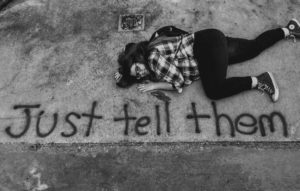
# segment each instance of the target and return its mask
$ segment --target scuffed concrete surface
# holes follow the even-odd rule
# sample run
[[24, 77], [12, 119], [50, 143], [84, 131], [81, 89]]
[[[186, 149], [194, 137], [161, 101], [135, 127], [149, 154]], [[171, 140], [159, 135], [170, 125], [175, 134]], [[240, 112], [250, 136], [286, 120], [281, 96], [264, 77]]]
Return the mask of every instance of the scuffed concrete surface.
[[[192, 191], [196, 190], [217, 191], [221, 190], [228, 191], [281, 191], [286, 190], [295, 191], [300, 189], [299, 179], [300, 175], [299, 162], [299, 146], [295, 148], [284, 147], [275, 149], [262, 147], [245, 147], [189, 144], [161, 145], [117, 146], [81, 145], [59, 146], [55, 148], [46, 146], [34, 151], [26, 150], [22, 152], [14, 150], [12, 146], [0, 146], [0, 159], [1, 163], [0, 170], [0, 189], [6, 191], [34, 190], [60, 191], [131, 191], [147, 190], [152, 191]], [[38, 174], [37, 178], [31, 174]]]
[[[0, 92], [1, 124], [3, 129], [11, 126], [14, 133], [22, 132], [25, 118], [21, 110], [14, 110], [14, 105], [33, 105], [40, 104], [40, 108], [31, 112], [33, 118], [28, 132], [18, 139], [13, 139], [4, 132], [0, 134], [3, 142], [101, 142], [144, 141], [155, 142], [240, 140], [245, 141], [297, 141], [300, 136], [298, 129], [300, 108], [297, 104], [300, 100], [299, 75], [299, 44], [288, 41], [282, 41], [253, 60], [229, 68], [229, 76], [257, 75], [265, 71], [274, 72], [281, 91], [279, 103], [271, 104], [267, 97], [255, 91], [246, 93], [216, 102], [218, 112], [228, 114], [233, 121], [241, 114], [251, 114], [258, 122], [262, 115], [269, 115], [273, 112], [279, 112], [287, 123], [288, 136], [284, 136], [280, 122], [276, 121], [275, 133], [266, 132], [266, 136], [262, 136], [258, 129], [252, 136], [236, 133], [235, 137], [230, 136], [227, 121], [221, 120], [222, 136], [216, 136], [216, 121], [213, 117], [212, 103], [204, 95], [200, 82], [196, 82], [181, 94], [166, 92], [170, 99], [170, 118], [171, 134], [164, 134], [160, 137], [155, 135], [155, 107], [159, 106], [162, 111], [165, 106], [163, 102], [150, 94], [143, 94], [137, 91], [135, 86], [127, 90], [119, 89], [115, 86], [113, 75], [117, 68], [117, 55], [128, 42], [148, 39], [155, 30], [165, 25], [173, 25], [191, 32], [207, 28], [220, 28], [226, 35], [247, 38], [253, 38], [265, 30], [286, 25], [290, 18], [300, 18], [300, 2], [295, 0], [285, 1], [196, 1], [192, 0], [178, 1], [121, 1], [115, 0], [111, 1], [27, 0], [16, 0], [0, 14]], [[133, 133], [131, 137], [124, 137], [124, 123], [114, 123], [114, 119], [124, 115], [123, 107], [128, 103], [129, 113], [137, 117], [150, 116], [152, 123], [145, 127], [148, 136], [138, 136]], [[72, 120], [79, 130], [75, 135], [67, 139], [60, 136], [64, 132], [71, 132], [70, 126], [65, 119], [69, 113], [75, 112], [79, 115], [91, 110], [93, 100], [97, 102], [96, 113], [102, 116], [103, 120], [94, 120], [89, 137], [84, 137], [88, 124], [88, 118], [75, 119], [74, 115]], [[118, 32], [118, 20], [119, 14], [140, 13], [145, 15], [145, 31], [137, 32]], [[210, 114], [211, 120], [201, 120], [201, 134], [195, 134], [194, 122], [185, 117], [192, 111], [192, 102], [196, 103], [198, 113]], [[49, 131], [53, 114], [57, 112], [58, 118], [55, 130], [48, 137], [39, 139], [34, 131], [39, 112], [43, 111], [41, 126], [43, 132]], [[130, 130], [134, 131], [134, 121], [130, 126]], [[251, 131], [244, 128], [242, 131]]]
[[[181, 95], [169, 92], [165, 94], [171, 99], [169, 107], [171, 133], [166, 133], [166, 104], [150, 94], [141, 94], [133, 87], [127, 90], [117, 89], [112, 75], [117, 69], [117, 55], [128, 42], [148, 39], [155, 30], [164, 25], [173, 25], [191, 32], [207, 28], [220, 28], [226, 35], [247, 38], [253, 38], [265, 30], [286, 25], [289, 19], [295, 17], [300, 19], [300, 0], [276, 1], [265, 0], [260, 1], [244, 0], [230, 1], [162, 0], [140, 1], [58, 0], [15, 0], [0, 13], [0, 131], [1, 143], [13, 143], [0, 145], [0, 191], [35, 191], [39, 190], [56, 191], [71, 191], [166, 190], [240, 190], [263, 191], [300, 190], [299, 179], [299, 143], [300, 133], [298, 129], [300, 124], [299, 52], [300, 44], [289, 41], [282, 41], [256, 58], [243, 64], [230, 67], [229, 76], [256, 74], [266, 71], [272, 71], [278, 80], [281, 96], [278, 103], [272, 105], [267, 98], [256, 92], [249, 92], [213, 103], [205, 97], [200, 82], [196, 82]], [[254, 135], [243, 135], [236, 131], [235, 137], [230, 137], [227, 121], [221, 121], [222, 131], [221, 137], [216, 135], [216, 123], [213, 116], [213, 104], [216, 104], [219, 114], [227, 114], [233, 121], [241, 114], [250, 114], [258, 121], [263, 114], [269, 115], [275, 111], [281, 113], [288, 125], [288, 136], [284, 137], [281, 121], [277, 117], [274, 122], [276, 130], [273, 134], [266, 128], [266, 136], [262, 136], [258, 125]], [[117, 26], [119, 14], [143, 13], [146, 19], [145, 31], [129, 33], [120, 33]], [[135, 125], [136, 121], [130, 121], [128, 136], [124, 134], [124, 123], [113, 122], [115, 118], [124, 116], [124, 104], [128, 104], [129, 114], [138, 118], [149, 116], [152, 123], [138, 131], [148, 135], [137, 135]], [[26, 104], [40, 107], [31, 111], [31, 123], [27, 132], [19, 138], [8, 137], [7, 130], [15, 134], [20, 134], [24, 128], [25, 119], [23, 110], [18, 110], [13, 106]], [[212, 118], [200, 120], [200, 133], [195, 133], [195, 121], [186, 119], [192, 110], [193, 102], [199, 114], [209, 114]], [[91, 112], [92, 103], [96, 103], [95, 114], [104, 116], [101, 120], [94, 119], [90, 135], [85, 134], [90, 120], [82, 115]], [[50, 135], [43, 138], [37, 136], [36, 124], [40, 121], [41, 134], [50, 131], [56, 112], [58, 116], [57, 127]], [[72, 133], [72, 129], [66, 118], [67, 114], [74, 113], [79, 114], [70, 118], [77, 127], [76, 135], [66, 138], [61, 135]], [[157, 136], [157, 123], [156, 108], [160, 109], [161, 135]], [[88, 143], [114, 143], [110, 144], [86, 144]], [[157, 142], [150, 145], [146, 142]], [[173, 142], [166, 145], [162, 142]]]

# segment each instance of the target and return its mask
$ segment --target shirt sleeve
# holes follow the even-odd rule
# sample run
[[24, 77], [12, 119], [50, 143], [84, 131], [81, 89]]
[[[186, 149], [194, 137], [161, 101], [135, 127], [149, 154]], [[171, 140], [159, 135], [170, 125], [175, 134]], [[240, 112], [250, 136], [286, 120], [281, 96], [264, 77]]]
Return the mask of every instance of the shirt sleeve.
[[171, 83], [174, 88], [180, 93], [182, 92], [182, 88], [184, 85], [184, 79], [182, 74], [178, 68], [173, 64], [168, 61], [162, 56], [160, 54], [158, 51], [152, 51], [149, 57], [149, 64], [150, 68], [154, 71], [159, 78], [169, 83]]

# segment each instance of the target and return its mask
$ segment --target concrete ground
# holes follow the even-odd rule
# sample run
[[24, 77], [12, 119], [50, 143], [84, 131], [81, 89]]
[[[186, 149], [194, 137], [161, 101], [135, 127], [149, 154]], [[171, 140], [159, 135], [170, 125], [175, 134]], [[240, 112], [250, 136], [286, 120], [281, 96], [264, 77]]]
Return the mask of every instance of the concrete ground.
[[[182, 93], [164, 92], [166, 100], [148, 93], [137, 92], [136, 86], [126, 89], [117, 88], [113, 76], [118, 67], [117, 56], [126, 43], [147, 40], [155, 30], [166, 25], [174, 25], [187, 31], [192, 32], [207, 28], [218, 28], [228, 36], [244, 38], [253, 38], [268, 29], [285, 26], [291, 17], [300, 19], [300, 0], [278, 1], [266, 1], [238, 0], [234, 1], [158, 0], [123, 1], [115, 0], [16, 0], [12, 1], [2, 0], [0, 4], [0, 125], [0, 191], [81, 190], [105, 191], [110, 190], [255, 190], [263, 191], [300, 190], [299, 151], [300, 127], [300, 97], [299, 74], [300, 44], [291, 40], [283, 40], [254, 59], [228, 68], [228, 76], [257, 75], [265, 71], [273, 72], [279, 84], [280, 98], [277, 103], [271, 103], [267, 96], [255, 91], [246, 92], [220, 101], [212, 101], [205, 97], [200, 81], [195, 82]], [[145, 14], [145, 27], [144, 31], [126, 32], [118, 32], [118, 19], [121, 14]]]
[[242, 190], [257, 191], [296, 191], [300, 189], [299, 144], [278, 145], [274, 143], [254, 144], [248, 145], [227, 143], [219, 144], [187, 143], [171, 144], [145, 144], [101, 145], [97, 144], [47, 145], [1, 145], [0, 152], [1, 170], [0, 181], [0, 189], [4, 191], [42, 190], [53, 191], [79, 191], [83, 190], [90, 191], [117, 191], [121, 190], [136, 191], [146, 190], [177, 191], [189, 190], [214, 191], [238, 191]]

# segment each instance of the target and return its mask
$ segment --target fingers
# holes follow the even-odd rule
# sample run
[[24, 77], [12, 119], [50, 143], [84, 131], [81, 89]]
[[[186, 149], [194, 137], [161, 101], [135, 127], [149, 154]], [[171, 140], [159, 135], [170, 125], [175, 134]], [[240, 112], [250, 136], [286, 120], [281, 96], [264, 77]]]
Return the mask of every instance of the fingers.
[[151, 91], [151, 89], [148, 85], [147, 87], [147, 84], [141, 84], [137, 86], [137, 89], [142, 92], [146, 92]]
[[121, 79], [122, 75], [118, 72], [116, 72], [114, 76], [117, 81], [119, 81]]
[[137, 86], [137, 89], [142, 92], [145, 92], [145, 88], [144, 84], [141, 84]]
[[143, 92], [143, 93], [147, 91], [145, 88], [141, 87], [137, 89], [139, 90], [137, 91]]
[[115, 73], [115, 78], [118, 79], [120, 77], [120, 73], [118, 72]]

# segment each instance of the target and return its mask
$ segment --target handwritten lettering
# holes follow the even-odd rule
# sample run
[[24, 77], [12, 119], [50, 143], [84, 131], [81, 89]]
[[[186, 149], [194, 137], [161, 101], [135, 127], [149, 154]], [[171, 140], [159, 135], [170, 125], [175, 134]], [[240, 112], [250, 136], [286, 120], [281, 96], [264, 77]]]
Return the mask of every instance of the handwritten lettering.
[[5, 131], [9, 137], [14, 138], [20, 138], [25, 135], [29, 128], [30, 128], [31, 120], [31, 109], [39, 108], [41, 106], [38, 104], [36, 105], [16, 105], [12, 108], [15, 110], [21, 109], [25, 109], [23, 110], [25, 114], [26, 122], [24, 128], [22, 132], [18, 134], [12, 133], [11, 127], [10, 126], [5, 129]]
[[[205, 112], [206, 108], [198, 108], [196, 103], [192, 102], [189, 111], [184, 116], [187, 121], [187, 125], [191, 121], [192, 126], [188, 125], [184, 127], [188, 128], [193, 127], [196, 134], [205, 133], [201, 121], [210, 122], [215, 125], [215, 132], [217, 136], [229, 136], [233, 138], [239, 135], [249, 136], [253, 135], [265, 137], [275, 132], [280, 128], [282, 129], [282, 134], [285, 138], [289, 136], [287, 121], [282, 113], [278, 111], [274, 111], [267, 114], [262, 114], [256, 117], [247, 111], [236, 116], [231, 116], [223, 110], [217, 106], [216, 102], [212, 102], [209, 111], [213, 111], [210, 113]], [[35, 104], [17, 105], [13, 106], [13, 110], [21, 110], [24, 114], [24, 125], [19, 128], [20, 129], [9, 126], [5, 128], [5, 132], [10, 138], [17, 139], [21, 138], [26, 135], [26, 134], [31, 127], [32, 121], [36, 119], [31, 115], [37, 116], [36, 121], [35, 130], [37, 138], [46, 138], [59, 130], [61, 137], [66, 138], [72, 137], [78, 135], [78, 132], [86, 117], [88, 120], [87, 128], [84, 134], [85, 138], [98, 131], [93, 131], [93, 127], [94, 123], [101, 124], [101, 119], [105, 119], [105, 116], [101, 115], [96, 112], [97, 106], [97, 101], [93, 101], [90, 112], [84, 113], [80, 113], [75, 111], [71, 111], [63, 116], [59, 115], [60, 112], [50, 113], [50, 119], [45, 119], [45, 110], [41, 109], [41, 104]], [[141, 114], [137, 116], [132, 112], [130, 112], [130, 104], [124, 104], [121, 116], [113, 117], [112, 122], [117, 123], [124, 124], [122, 127], [124, 136], [147, 136], [151, 130], [158, 136], [164, 134], [170, 136], [172, 129], [171, 124], [173, 118], [170, 112], [170, 102], [166, 101], [165, 100], [163, 110], [160, 105], [155, 105], [153, 116]], [[62, 130], [58, 129], [59, 124], [62, 120], [66, 124], [66, 129]], [[46, 120], [50, 120], [49, 126], [47, 129], [45, 123]], [[34, 110], [36, 114], [32, 114]], [[153, 130], [150, 128], [155, 127]], [[177, 133], [173, 132], [172, 135]]]
[[70, 137], [74, 136], [77, 132], [77, 128], [78, 129], [76, 125], [75, 125], [73, 121], [71, 121], [70, 117], [73, 116], [77, 118], [78, 119], [82, 118], [81, 117], [81, 115], [77, 113], [73, 112], [72, 112], [68, 114], [67, 114], [65, 118], [65, 121], [70, 125], [72, 129], [71, 133], [67, 134], [66, 132], [62, 132], [61, 135], [61, 136], [66, 137]]
[[196, 109], [196, 105], [193, 101], [192, 106], [192, 114], [188, 114], [187, 117], [187, 119], [194, 119], [195, 121], [195, 133], [199, 133], [197, 134], [201, 133], [199, 122], [199, 119], [210, 119], [211, 117], [210, 115], [206, 114], [202, 114], [202, 115], [197, 113]]
[[97, 103], [95, 100], [92, 104], [91, 114], [90, 112], [90, 114], [84, 113], [83, 112], [82, 117], [87, 117], [89, 118], [89, 122], [87, 131], [86, 131], [85, 135], [87, 138], [90, 134], [91, 128], [92, 130], [93, 120], [96, 119], [101, 119], [104, 117], [100, 116], [96, 116], [95, 113], [95, 109], [97, 105]]
[[41, 117], [44, 113], [44, 111], [41, 111], [38, 116], [37, 120], [36, 127], [37, 136], [43, 138], [47, 137], [48, 136], [55, 130], [58, 120], [58, 113], [54, 113], [53, 116], [53, 124], [50, 130], [46, 133], [42, 133], [40, 129], [40, 123]]

